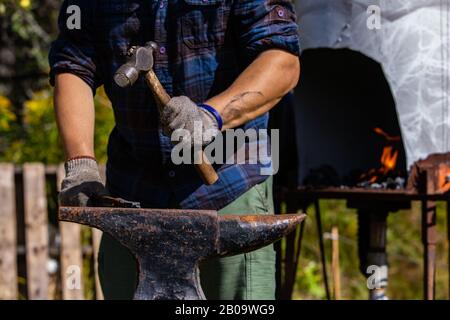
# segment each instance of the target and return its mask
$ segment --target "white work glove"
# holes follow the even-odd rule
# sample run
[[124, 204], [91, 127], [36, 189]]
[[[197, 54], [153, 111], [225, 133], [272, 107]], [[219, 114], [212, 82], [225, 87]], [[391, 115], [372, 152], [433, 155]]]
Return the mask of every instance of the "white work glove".
[[203, 108], [198, 106], [189, 98], [185, 96], [180, 96], [176, 97], [173, 97], [162, 110], [161, 119], [160, 117], [163, 133], [172, 138], [172, 133], [178, 129], [185, 129], [189, 134], [183, 136], [181, 140], [175, 140], [175, 142], [190, 143], [191, 145], [200, 144], [203, 146], [209, 144], [219, 132], [219, 127], [218, 122], [213, 114]]
[[92, 199], [108, 195], [108, 193], [101, 179], [97, 163], [94, 159], [89, 158], [79, 158], [70, 160], [65, 163], [66, 176], [62, 182], [61, 191], [59, 194], [59, 202], [61, 206], [89, 206]]

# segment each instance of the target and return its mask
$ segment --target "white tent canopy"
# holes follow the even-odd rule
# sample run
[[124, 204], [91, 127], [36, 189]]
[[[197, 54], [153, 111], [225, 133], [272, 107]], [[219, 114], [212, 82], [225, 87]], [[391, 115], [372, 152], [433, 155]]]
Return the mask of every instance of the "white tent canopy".
[[[450, 129], [449, 80], [450, 0], [295, 0], [303, 50], [314, 48], [348, 48], [362, 53], [379, 62], [382, 66], [394, 96], [405, 146], [408, 166], [430, 154], [450, 151]], [[381, 28], [376, 28], [379, 20]]]

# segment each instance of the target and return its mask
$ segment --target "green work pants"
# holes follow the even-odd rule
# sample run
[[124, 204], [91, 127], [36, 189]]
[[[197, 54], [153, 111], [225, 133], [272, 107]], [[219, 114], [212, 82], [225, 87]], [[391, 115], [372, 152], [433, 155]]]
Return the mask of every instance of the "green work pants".
[[[243, 300], [260, 299], [274, 299], [275, 291], [275, 253], [272, 244], [261, 249], [245, 254], [205, 261], [200, 266], [200, 272], [201, 284], [207, 299]], [[99, 256], [99, 275], [105, 299], [132, 299], [136, 286], [137, 272], [136, 263], [130, 252], [123, 246], [106, 234], [104, 234], [100, 245]], [[234, 201], [219, 211], [219, 215], [224, 214], [273, 214], [272, 179], [270, 178], [264, 182], [253, 187]]]

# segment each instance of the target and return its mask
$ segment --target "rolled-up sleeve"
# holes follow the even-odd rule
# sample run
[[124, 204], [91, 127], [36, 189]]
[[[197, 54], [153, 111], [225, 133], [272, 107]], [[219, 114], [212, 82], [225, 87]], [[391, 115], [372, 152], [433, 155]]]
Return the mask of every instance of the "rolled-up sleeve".
[[[49, 55], [50, 75], [50, 83], [54, 86], [55, 79], [55, 75], [59, 73], [70, 73], [76, 75], [88, 84], [92, 89], [94, 93], [102, 83], [98, 70], [98, 66], [95, 47], [95, 28], [93, 27], [95, 16], [95, 1], [91, 0], [65, 0], [61, 8], [58, 20], [59, 32], [58, 38], [52, 43]], [[77, 28], [75, 15], [79, 14], [81, 25]]]
[[239, 38], [240, 48], [245, 58], [253, 59], [260, 53], [266, 50], [276, 48], [285, 50], [295, 55], [300, 55], [300, 48], [297, 24], [295, 10], [291, 0], [237, 0], [233, 11], [235, 28]]

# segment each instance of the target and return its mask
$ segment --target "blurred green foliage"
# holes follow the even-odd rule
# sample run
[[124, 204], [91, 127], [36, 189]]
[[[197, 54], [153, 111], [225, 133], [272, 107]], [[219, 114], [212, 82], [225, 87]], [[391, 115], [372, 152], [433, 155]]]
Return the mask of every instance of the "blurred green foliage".
[[[60, 163], [64, 160], [63, 150], [59, 138], [54, 116], [52, 97], [52, 90], [49, 86], [47, 73], [49, 69], [47, 59], [50, 43], [57, 35], [57, 16], [62, 0], [0, 0], [0, 59], [1, 63], [0, 76], [7, 77], [8, 81], [0, 82], [0, 161], [8, 161], [20, 164], [29, 161], [38, 161], [48, 164]], [[100, 163], [106, 161], [106, 146], [108, 137], [113, 125], [114, 120], [110, 104], [102, 88], [100, 88], [95, 99], [96, 115], [96, 155]]]
[[[19, 164], [32, 161], [42, 162], [48, 164], [56, 164], [64, 161], [64, 155], [62, 145], [61, 145], [55, 120], [52, 97], [53, 90], [47, 88], [38, 92], [34, 93], [32, 99], [24, 102], [22, 122], [19, 124], [12, 110], [11, 104], [6, 97], [0, 96], [0, 161], [9, 162], [13, 162]], [[96, 156], [101, 164], [106, 162], [106, 151], [108, 136], [114, 124], [113, 112], [102, 88], [99, 89], [95, 99], [96, 117], [95, 143], [96, 149]]]
[[11, 46], [6, 49], [13, 50], [15, 63], [20, 63], [20, 74], [28, 72], [45, 71], [48, 69], [47, 56], [47, 49], [57, 29], [56, 21], [58, 13], [57, 9], [62, 2], [58, 0], [0, 0], [1, 43]]
[[[0, 13], [9, 17], [11, 33], [15, 35], [18, 43], [28, 44], [28, 50], [21, 50], [16, 52], [16, 59], [25, 60], [29, 62], [23, 66], [22, 72], [31, 71], [35, 71], [35, 69], [26, 70], [27, 66], [32, 67], [36, 67], [40, 70], [44, 70], [47, 68], [46, 57], [46, 46], [51, 40], [48, 31], [55, 28], [47, 23], [53, 21], [47, 15], [45, 20], [38, 14], [40, 5], [39, 1], [23, 0], [18, 1], [10, 0], [2, 0], [0, 7]], [[55, 18], [55, 12], [49, 12], [54, 15], [53, 18]], [[32, 60], [34, 64], [30, 63]]]

